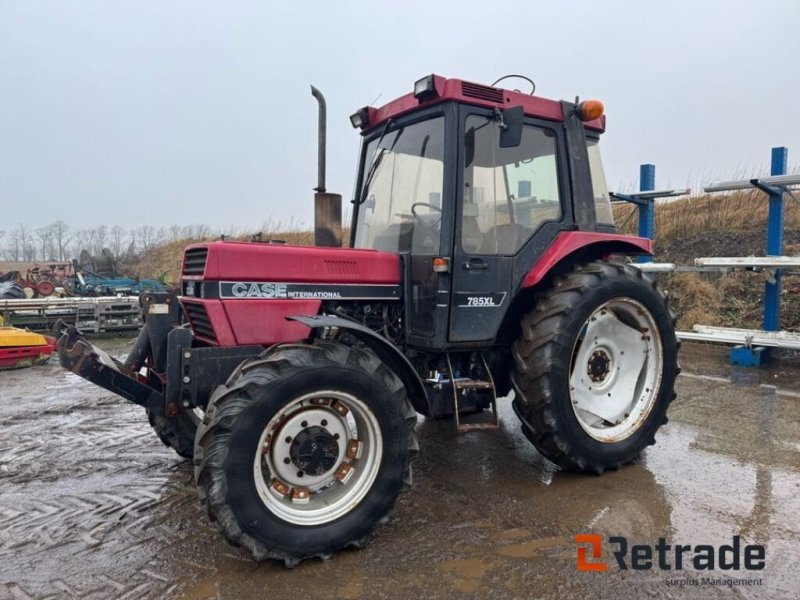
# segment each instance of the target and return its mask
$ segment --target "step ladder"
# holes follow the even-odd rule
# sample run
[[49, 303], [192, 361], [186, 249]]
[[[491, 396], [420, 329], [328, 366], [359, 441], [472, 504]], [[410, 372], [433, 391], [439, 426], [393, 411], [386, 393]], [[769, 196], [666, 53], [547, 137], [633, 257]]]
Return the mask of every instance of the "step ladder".
[[[495, 384], [483, 354], [481, 354], [481, 363], [489, 380], [478, 380], [466, 378], [455, 378], [449, 353], [446, 353], [446, 360], [453, 397], [453, 411], [457, 432], [464, 433], [475, 431], [499, 431], [499, 421], [497, 409], [497, 401]], [[490, 390], [492, 395], [491, 407], [493, 419], [489, 422], [471, 423], [461, 423], [459, 412], [459, 396], [461, 392], [475, 390]]]

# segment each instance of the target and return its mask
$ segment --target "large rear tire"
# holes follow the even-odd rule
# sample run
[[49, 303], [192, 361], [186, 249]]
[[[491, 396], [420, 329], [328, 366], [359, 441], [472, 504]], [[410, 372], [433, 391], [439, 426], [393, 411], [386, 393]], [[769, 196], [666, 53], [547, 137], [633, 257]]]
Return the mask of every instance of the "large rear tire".
[[539, 297], [536, 308], [523, 318], [520, 338], [512, 347], [516, 367], [512, 377], [515, 392], [514, 409], [523, 423], [523, 432], [545, 457], [564, 469], [601, 473], [636, 459], [645, 447], [655, 443], [655, 432], [667, 422], [666, 411], [674, 397], [673, 386], [679, 370], [677, 359], [678, 344], [675, 334], [675, 319], [669, 310], [666, 297], [639, 269], [618, 263], [595, 262], [578, 266], [566, 276], [556, 279], [550, 288]]
[[195, 476], [200, 496], [212, 521], [232, 544], [246, 547], [256, 560], [277, 559], [291, 567], [310, 557], [326, 557], [347, 546], [360, 547], [376, 525], [387, 519], [399, 492], [411, 482], [410, 461], [417, 448], [414, 432], [416, 414], [398, 377], [371, 352], [328, 341], [280, 346], [246, 362], [212, 396], [198, 433], [195, 451]]

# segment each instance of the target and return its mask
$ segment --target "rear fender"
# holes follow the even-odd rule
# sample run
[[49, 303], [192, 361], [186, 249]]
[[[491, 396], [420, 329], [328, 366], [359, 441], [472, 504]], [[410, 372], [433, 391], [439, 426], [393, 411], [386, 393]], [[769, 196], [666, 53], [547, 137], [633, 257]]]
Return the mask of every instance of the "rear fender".
[[335, 316], [325, 315], [317, 316], [298, 316], [286, 317], [287, 319], [297, 321], [312, 329], [331, 327], [346, 330], [366, 345], [398, 376], [405, 386], [410, 400], [416, 411], [425, 416], [429, 416], [430, 406], [424, 384], [408, 359], [395, 345], [362, 324]]
[[566, 273], [573, 265], [603, 259], [612, 254], [624, 254], [631, 255], [652, 254], [652, 241], [646, 238], [625, 235], [575, 231], [561, 232], [554, 242], [531, 269], [526, 273], [518, 287], [514, 298], [505, 315], [497, 337], [504, 345], [518, 338], [520, 320], [524, 314], [530, 310], [534, 303], [537, 290], [551, 280], [554, 275]]
[[535, 286], [548, 276], [556, 266], [588, 259], [598, 259], [611, 254], [646, 255], [653, 255], [653, 243], [651, 239], [627, 235], [577, 231], [569, 231], [560, 233], [552, 244], [523, 278], [520, 289], [524, 290]]

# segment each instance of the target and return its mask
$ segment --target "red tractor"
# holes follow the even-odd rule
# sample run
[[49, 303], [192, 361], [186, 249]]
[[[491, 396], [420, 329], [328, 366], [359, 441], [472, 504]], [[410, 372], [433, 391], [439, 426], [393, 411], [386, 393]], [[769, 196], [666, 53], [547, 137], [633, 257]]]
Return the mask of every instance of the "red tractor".
[[496, 399], [509, 396], [525, 435], [543, 455], [561, 468], [599, 473], [633, 461], [665, 422], [678, 368], [674, 322], [664, 295], [638, 269], [615, 257], [652, 253], [651, 240], [616, 233], [598, 146], [606, 121], [599, 101], [560, 102], [493, 87], [432, 75], [415, 82], [414, 91], [379, 108], [365, 107], [350, 118], [363, 136], [348, 248], [292, 246], [275, 242], [218, 241], [191, 245], [184, 253], [181, 295], [148, 293], [141, 296], [145, 325], [126, 361], [120, 363], [82, 338], [75, 328], [64, 329], [58, 345], [63, 366], [143, 407], [161, 440], [185, 457], [193, 457], [198, 491], [211, 519], [230, 542], [247, 548], [256, 559], [277, 558], [288, 564], [360, 545], [391, 510], [399, 492], [411, 484], [411, 461], [417, 450], [414, 430], [418, 412], [428, 418], [452, 417], [459, 431], [497, 428]]

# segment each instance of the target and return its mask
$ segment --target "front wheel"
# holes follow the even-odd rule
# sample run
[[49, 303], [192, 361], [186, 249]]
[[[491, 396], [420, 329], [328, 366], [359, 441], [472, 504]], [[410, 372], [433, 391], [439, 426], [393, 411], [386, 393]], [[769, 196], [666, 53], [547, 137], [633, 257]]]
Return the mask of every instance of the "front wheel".
[[410, 482], [410, 458], [417, 445], [412, 431], [417, 417], [407, 398], [405, 388], [397, 377], [370, 352], [331, 342], [321, 342], [311, 345], [286, 345], [245, 363], [211, 398], [206, 416], [198, 432], [195, 453], [195, 475], [200, 495], [213, 522], [232, 543], [246, 547], [256, 559], [276, 558], [291, 566], [305, 558], [328, 555], [346, 546], [360, 546], [373, 528], [387, 517], [401, 489]]
[[677, 361], [678, 345], [674, 330], [675, 321], [668, 308], [666, 297], [637, 268], [615, 263], [598, 262], [580, 266], [554, 284], [538, 301], [536, 309], [523, 318], [521, 338], [514, 345], [515, 370], [513, 379], [516, 395], [514, 406], [527, 436], [544, 456], [563, 468], [600, 472], [634, 460], [647, 445], [653, 444], [656, 430], [667, 421], [666, 411], [674, 396], [673, 387], [679, 369]]
[[182, 458], [189, 459], [193, 457], [195, 440], [197, 428], [201, 419], [197, 412], [190, 410], [180, 412], [172, 418], [150, 410], [146, 410], [149, 423], [164, 445], [170, 447]]

